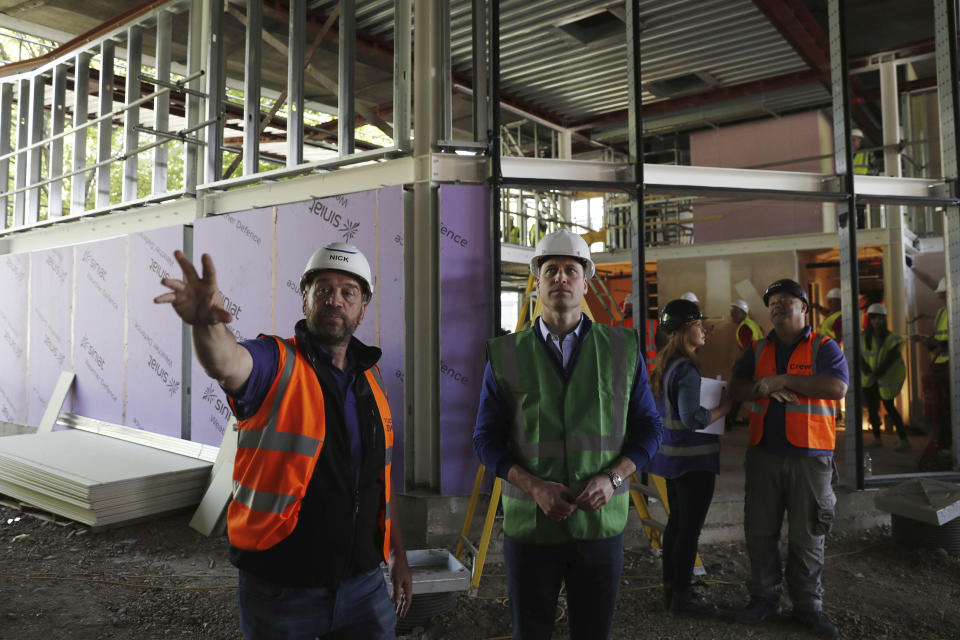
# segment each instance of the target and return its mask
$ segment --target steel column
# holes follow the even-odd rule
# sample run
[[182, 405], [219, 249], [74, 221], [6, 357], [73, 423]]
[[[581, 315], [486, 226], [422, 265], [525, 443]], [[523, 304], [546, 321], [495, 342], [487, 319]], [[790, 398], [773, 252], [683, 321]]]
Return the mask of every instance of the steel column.
[[304, 91], [304, 70], [306, 27], [306, 0], [292, 0], [289, 7], [288, 54], [288, 69], [287, 79], [288, 89], [287, 148], [286, 167], [293, 167], [303, 163], [303, 148], [304, 140], [303, 127]]
[[206, 128], [206, 144], [204, 177], [207, 182], [213, 182], [219, 180], [222, 174], [222, 144], [223, 124], [222, 104], [224, 97], [225, 81], [224, 70], [223, 29], [224, 0], [205, 0], [209, 2], [208, 22], [210, 31], [206, 35], [207, 46], [206, 57], [207, 88], [206, 111], [206, 120], [212, 121]]
[[[44, 139], [45, 119], [44, 101], [45, 93], [45, 77], [43, 73], [38, 73], [32, 77], [32, 86], [30, 94], [30, 108], [29, 141], [31, 145], [37, 145], [29, 151], [27, 156], [28, 178], [27, 185], [35, 185], [41, 181], [43, 147], [38, 144]], [[39, 218], [41, 192], [39, 187], [27, 190], [26, 220], [28, 224], [37, 222]]]
[[[413, 376], [407, 378], [408, 406], [412, 404], [412, 420], [407, 422], [408, 433], [412, 433], [411, 471], [407, 476], [414, 486], [435, 490], [440, 488], [439, 395], [440, 352], [439, 337], [439, 217], [437, 187], [428, 174], [419, 176], [414, 186], [414, 208], [405, 212], [409, 222], [407, 226], [405, 259], [412, 262], [412, 280], [406, 288], [412, 329], [413, 335], [412, 351], [407, 351], [406, 358]], [[438, 84], [436, 80], [440, 67], [439, 53], [441, 40], [439, 8], [433, 0], [415, 0], [414, 85], [416, 96], [414, 102], [414, 152], [422, 171], [429, 172], [430, 155], [438, 139], [442, 115], [438, 108]], [[345, 123], [341, 121], [341, 153], [344, 149], [343, 127]], [[341, 30], [341, 47], [344, 39]]]
[[341, 157], [355, 153], [355, 95], [356, 31], [356, 5], [355, 0], [341, 0], [341, 7], [339, 25], [338, 96], [338, 150]]
[[[0, 85], [0, 156], [6, 156], [11, 150], [11, 142], [13, 98], [13, 83], [5, 82]], [[4, 185], [0, 199], [0, 229], [6, 229], [8, 225], [8, 215], [9, 199], [6, 193], [9, 188], [10, 160], [7, 156], [0, 160], [0, 185]]]
[[632, 266], [631, 272], [634, 327], [638, 333], [640, 349], [645, 350], [647, 326], [646, 320], [649, 303], [647, 295], [645, 271], [646, 254], [644, 188], [642, 97], [642, 76], [641, 37], [642, 27], [639, 14], [640, 10], [638, 0], [629, 0], [626, 9], [626, 21], [627, 59], [629, 151], [634, 170], [635, 191], [631, 195], [630, 218], [631, 256]]
[[[262, 0], [247, 0], [246, 5], [246, 32], [244, 86], [244, 119], [242, 156], [243, 162], [243, 176], [257, 174], [259, 167], [259, 143], [261, 68], [262, 63], [261, 44], [263, 24], [262, 15], [263, 9]], [[290, 57], [294, 56], [291, 48]]]
[[[501, 244], [504, 239], [501, 229], [505, 230], [507, 226], [501, 223], [502, 214], [501, 208], [503, 192], [502, 188], [500, 82], [500, 0], [489, 0], [488, 31], [487, 48], [489, 56], [489, 93], [485, 95], [474, 92], [475, 101], [478, 97], [486, 107], [489, 126], [486, 136], [487, 142], [487, 153], [490, 157], [490, 174], [488, 178], [490, 203], [491, 265], [491, 336], [495, 336], [502, 323], [500, 308], [502, 268]], [[527, 300], [522, 300], [520, 304], [526, 304]]]
[[[51, 136], [57, 136], [63, 132], [65, 121], [66, 80], [67, 66], [61, 63], [55, 66], [53, 73], [53, 87], [51, 105]], [[57, 137], [50, 142], [48, 159], [48, 177], [56, 177], [63, 174], [63, 137]], [[63, 215], [63, 180], [58, 180], [51, 183], [48, 188], [48, 218], [59, 217]]]
[[849, 384], [845, 402], [846, 442], [846, 460], [843, 472], [843, 481], [862, 490], [864, 483], [862, 457], [860, 355], [859, 291], [856, 234], [856, 198], [853, 175], [852, 149], [849, 143], [851, 126], [844, 12], [843, 1], [829, 0], [828, 13], [833, 109], [834, 150], [836, 170], [841, 179], [846, 197], [837, 203], [837, 210], [840, 262], [843, 324], [843, 344], [850, 374]]
[[[155, 61], [155, 76], [158, 81], [168, 83], [170, 79], [171, 51], [172, 41], [172, 14], [168, 11], [162, 11], [157, 15]], [[159, 195], [167, 192], [168, 166], [168, 144], [162, 144], [154, 149], [153, 157], [152, 180], [151, 195]], [[167, 132], [169, 128], [169, 121], [170, 99], [169, 93], [163, 93], [154, 100], [154, 131]], [[184, 148], [183, 153], [188, 151]]]
[[[29, 128], [30, 92], [31, 84], [29, 78], [21, 78], [18, 83], [17, 106], [17, 117], [16, 140], [17, 149], [22, 149], [29, 145]], [[15, 158], [15, 189], [21, 189], [25, 186], [27, 178], [27, 158], [26, 153], [19, 153]], [[23, 226], [26, 206], [26, 195], [24, 191], [19, 191], [14, 194], [14, 212], [13, 227]]]
[[[110, 114], [113, 108], [114, 63], [115, 47], [114, 40], [103, 40], [101, 47], [101, 61], [98, 101], [99, 105], [98, 115], [102, 117]], [[96, 184], [96, 208], [107, 207], [110, 203], [111, 189], [110, 180], [111, 164], [104, 164], [96, 170], [97, 179]], [[98, 163], [105, 162], [111, 157], [113, 124], [111, 118], [105, 118], [98, 124]]]
[[397, 0], [394, 4], [395, 15], [394, 22], [394, 82], [393, 105], [393, 130], [394, 147], [403, 152], [411, 152], [410, 125], [411, 95], [411, 42], [412, 38], [411, 23], [411, 0]]
[[[140, 106], [127, 109], [125, 113], [124, 136], [124, 151], [125, 157], [123, 167], [122, 192], [122, 201], [127, 202], [137, 199], [138, 193], [138, 173], [139, 155], [137, 151], [139, 144]], [[127, 64], [125, 88], [125, 101], [128, 105], [141, 97], [140, 84], [140, 73], [142, 58], [143, 36], [143, 28], [137, 24], [128, 28], [127, 41]]]
[[439, 135], [440, 140], [447, 141], [453, 141], [452, 107], [451, 103], [452, 97], [452, 67], [450, 43], [450, 0], [436, 0], [439, 6], [438, 10], [440, 25], [440, 66], [439, 79], [440, 89], [439, 93], [440, 107], [440, 114], [442, 118], [443, 127]]
[[[80, 128], [89, 118], [88, 106], [89, 90], [89, 64], [91, 56], [90, 52], [81, 52], [76, 56], [74, 68], [74, 92], [73, 125], [75, 130], [74, 137], [72, 171], [86, 167], [87, 127]], [[86, 189], [88, 177], [85, 172], [81, 172], [71, 178], [71, 214], [78, 214], [86, 209]]]
[[[960, 168], [958, 157], [960, 151], [960, 96], [958, 92], [957, 79], [960, 68], [957, 49], [958, 17], [956, 0], [934, 0], [934, 14], [938, 91], [940, 111], [941, 154], [944, 179], [953, 184], [956, 190]], [[944, 243], [949, 341], [951, 426], [953, 441], [953, 467], [960, 468], [960, 372], [960, 245], [960, 209], [955, 205], [945, 207]]]
[[487, 91], [487, 56], [488, 52], [487, 41], [487, 13], [485, 0], [472, 0], [472, 71], [473, 105], [474, 141], [483, 143], [487, 142], [488, 130], [489, 101]]
[[[203, 0], [192, 0], [189, 10], [189, 16], [187, 40], [187, 70], [190, 75], [200, 71], [202, 62], [205, 58], [204, 13], [202, 6]], [[184, 178], [183, 187], [186, 193], [195, 194], [200, 170], [200, 145], [183, 143], [184, 163]], [[199, 77], [188, 83], [188, 88], [192, 90], [186, 95], [186, 107], [187, 127], [191, 130], [200, 123], [201, 107], [203, 99], [196, 94], [201, 88], [201, 81]], [[199, 141], [203, 140], [203, 130], [197, 132], [196, 136]]]

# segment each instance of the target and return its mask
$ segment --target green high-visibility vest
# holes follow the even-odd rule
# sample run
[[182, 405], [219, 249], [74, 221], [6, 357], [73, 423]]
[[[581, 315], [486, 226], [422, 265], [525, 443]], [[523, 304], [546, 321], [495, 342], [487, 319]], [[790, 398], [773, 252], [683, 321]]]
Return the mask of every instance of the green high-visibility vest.
[[745, 325], [749, 327], [752, 333], [752, 341], [760, 340], [763, 336], [760, 326], [748, 316], [737, 326], [736, 338], [738, 345], [741, 349], [747, 345], [740, 343], [740, 329]]
[[938, 309], [935, 319], [934, 339], [943, 343], [943, 349], [939, 351], [934, 360], [935, 365], [949, 361], [949, 350], [946, 343], [949, 338], [948, 316], [946, 306]]
[[[531, 329], [489, 340], [490, 362], [509, 422], [510, 448], [519, 465], [537, 477], [566, 485], [577, 496], [589, 479], [609, 466], [619, 457], [625, 440], [627, 410], [635, 375], [639, 349], [636, 331], [594, 323], [584, 335], [569, 378], [565, 379], [558, 361], [548, 351], [548, 347]], [[550, 520], [540, 509], [532, 497], [506, 481], [503, 485], [503, 531], [513, 539], [536, 544], [558, 544], [574, 539], [595, 539], [618, 535], [625, 527], [629, 505], [629, 481], [625, 480], [603, 508], [593, 512], [577, 509], [564, 522]]]
[[[904, 343], [903, 338], [889, 331], [882, 344], [878, 347], [875, 339], [868, 344], [865, 334], [861, 334], [861, 349], [863, 359], [873, 370], [886, 359], [889, 353], [896, 351], [898, 355]], [[879, 393], [882, 399], [892, 399], [899, 394], [905, 380], [906, 370], [902, 355], [898, 357], [883, 374], [875, 380], [875, 384], [879, 385]], [[867, 387], [873, 385], [868, 385], [868, 374], [862, 373], [861, 378], [862, 386]]]

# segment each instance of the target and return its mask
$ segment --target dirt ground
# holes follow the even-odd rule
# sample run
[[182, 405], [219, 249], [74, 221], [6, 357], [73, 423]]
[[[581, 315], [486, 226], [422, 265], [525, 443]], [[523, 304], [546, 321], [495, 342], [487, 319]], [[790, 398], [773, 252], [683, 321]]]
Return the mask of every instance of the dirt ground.
[[[181, 513], [158, 520], [97, 533], [76, 523], [58, 524], [0, 506], [0, 547], [3, 559], [0, 574], [0, 638], [87, 640], [113, 638], [239, 638], [235, 594], [236, 572], [228, 562], [225, 538], [204, 538], [187, 526], [191, 514]], [[845, 638], [880, 639], [960, 638], [960, 556], [933, 549], [905, 549], [894, 544], [886, 527], [855, 534], [830, 535], [825, 573], [825, 608]], [[734, 610], [745, 602], [746, 557], [741, 542], [701, 546], [707, 574], [701, 591], [726, 613], [710, 621], [671, 617], [662, 610], [658, 559], [650, 549], [627, 550], [613, 638], [715, 638], [722, 639], [811, 637], [785, 617], [751, 628], [728, 620]], [[502, 565], [487, 565], [478, 597], [458, 596], [451, 609], [403, 634], [404, 640], [454, 638], [458, 640], [508, 638], [510, 633]], [[562, 598], [555, 638], [567, 638]]]

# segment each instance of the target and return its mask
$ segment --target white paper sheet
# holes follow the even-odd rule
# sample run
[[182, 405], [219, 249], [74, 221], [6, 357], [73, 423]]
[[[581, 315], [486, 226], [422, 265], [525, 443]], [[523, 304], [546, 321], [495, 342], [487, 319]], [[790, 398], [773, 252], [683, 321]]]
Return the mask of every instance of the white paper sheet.
[[[707, 409], [712, 410], [719, 406], [722, 392], [726, 386], [726, 382], [719, 379], [705, 378], [701, 378], [700, 395], [700, 405]], [[725, 417], [721, 417], [703, 429], [696, 430], [697, 433], [706, 433], [718, 435], [722, 435], [724, 432]]]

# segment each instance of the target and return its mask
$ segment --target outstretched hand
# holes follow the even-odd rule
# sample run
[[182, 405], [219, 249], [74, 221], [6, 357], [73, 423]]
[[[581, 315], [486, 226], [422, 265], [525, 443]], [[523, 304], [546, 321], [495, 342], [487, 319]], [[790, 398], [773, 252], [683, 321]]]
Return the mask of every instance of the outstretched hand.
[[233, 316], [223, 308], [223, 297], [217, 286], [215, 269], [211, 258], [207, 253], [201, 256], [202, 275], [198, 275], [194, 266], [182, 251], [176, 250], [174, 256], [183, 271], [183, 280], [163, 278], [160, 283], [173, 291], [155, 297], [154, 302], [158, 304], [171, 303], [175, 312], [186, 323], [192, 325], [210, 325], [232, 322]]

